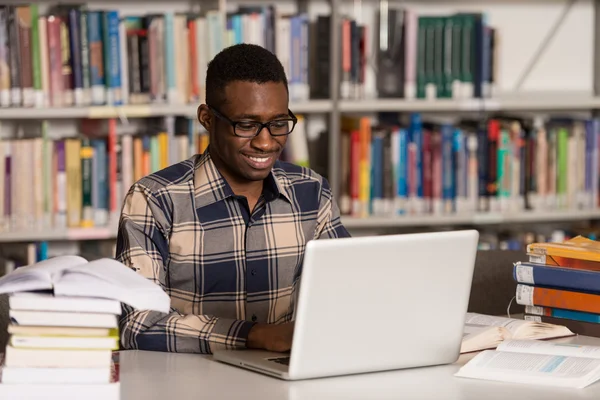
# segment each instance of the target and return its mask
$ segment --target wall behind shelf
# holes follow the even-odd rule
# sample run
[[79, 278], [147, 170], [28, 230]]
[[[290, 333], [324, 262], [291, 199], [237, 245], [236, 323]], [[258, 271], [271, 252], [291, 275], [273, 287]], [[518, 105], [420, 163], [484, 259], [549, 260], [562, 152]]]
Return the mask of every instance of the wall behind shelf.
[[[488, 2], [458, 1], [422, 1], [390, 2], [390, 7], [397, 5], [414, 9], [418, 14], [445, 15], [461, 11], [475, 11], [487, 13], [489, 24], [498, 29], [500, 36], [499, 69], [499, 91], [513, 93], [518, 80], [544, 38], [564, 9], [566, 1], [539, 2], [525, 0], [520, 3], [509, 1], [505, 3], [501, 1]], [[539, 60], [520, 90], [530, 92], [544, 91], [591, 92], [593, 81], [593, 5], [591, 1], [578, 1], [572, 8], [550, 44]], [[378, 1], [364, 1], [360, 11], [361, 21], [372, 26], [377, 14]], [[374, 81], [376, 72], [375, 68], [369, 68], [366, 91], [371, 97], [375, 97]], [[342, 1], [341, 15], [355, 16], [353, 2]], [[371, 28], [370, 47], [374, 48], [373, 30]]]

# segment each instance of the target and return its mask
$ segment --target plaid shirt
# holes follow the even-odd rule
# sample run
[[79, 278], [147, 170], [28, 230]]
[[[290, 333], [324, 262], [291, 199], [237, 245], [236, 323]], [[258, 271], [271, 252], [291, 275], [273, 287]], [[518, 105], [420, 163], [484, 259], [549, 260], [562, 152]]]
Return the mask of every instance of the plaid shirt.
[[159, 312], [134, 310], [125, 305], [120, 323], [122, 348], [164, 351], [210, 353], [219, 348], [231, 349], [245, 347], [248, 333], [254, 322], [281, 323], [291, 321], [306, 243], [313, 239], [347, 237], [348, 233], [341, 223], [338, 209], [326, 180], [309, 169], [277, 161], [265, 183], [263, 193], [251, 213], [246, 198], [235, 194], [216, 168], [207, 151], [142, 179], [133, 185], [124, 200], [117, 242], [117, 259], [161, 286], [171, 297], [171, 313], [167, 315]]

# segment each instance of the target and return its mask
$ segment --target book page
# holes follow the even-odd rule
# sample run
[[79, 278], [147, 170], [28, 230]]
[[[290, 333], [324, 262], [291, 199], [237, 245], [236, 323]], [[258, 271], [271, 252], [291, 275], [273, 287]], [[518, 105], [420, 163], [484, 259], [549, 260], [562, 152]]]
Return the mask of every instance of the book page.
[[77, 256], [62, 256], [45, 260], [35, 264], [18, 268], [12, 273], [0, 278], [0, 294], [5, 293], [11, 293], [36, 290], [47, 290], [52, 289], [54, 281], [58, 279], [64, 270], [87, 263], [84, 258]]
[[153, 310], [166, 313], [170, 312], [170, 299], [160, 286], [117, 261], [112, 259], [104, 258], [65, 271], [59, 282], [57, 282], [54, 289], [56, 295], [75, 296], [87, 296], [114, 299], [140, 310]]
[[528, 354], [487, 350], [480, 353], [457, 372], [454, 376], [509, 382], [580, 388], [587, 386], [600, 378], [600, 360], [596, 359], [535, 354]]
[[581, 345], [568, 343], [558, 343], [533, 340], [507, 340], [497, 347], [497, 351], [512, 352], [535, 354], [553, 355], [577, 357], [600, 359], [600, 346]]
[[507, 335], [511, 335], [502, 327], [493, 327], [470, 324], [465, 324], [460, 353], [467, 353], [486, 349], [495, 348], [502, 342]]
[[505, 339], [545, 339], [569, 336], [574, 335], [569, 329], [563, 326], [539, 322], [515, 319], [498, 316], [494, 316], [472, 313], [467, 313], [466, 323], [487, 326], [498, 326], [503, 327], [510, 332], [510, 336]]
[[497, 316], [493, 316], [481, 314], [471, 313], [467, 313], [467, 317], [465, 323], [485, 326], [489, 326], [502, 327], [508, 330], [513, 337], [518, 332], [521, 327], [531, 323], [528, 321], [515, 319]]

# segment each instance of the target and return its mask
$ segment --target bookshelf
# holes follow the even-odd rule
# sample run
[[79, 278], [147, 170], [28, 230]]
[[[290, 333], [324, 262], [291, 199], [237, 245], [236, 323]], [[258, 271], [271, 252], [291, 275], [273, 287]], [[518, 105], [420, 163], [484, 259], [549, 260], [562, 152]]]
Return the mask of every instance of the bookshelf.
[[[594, 113], [600, 109], [599, 68], [594, 68], [593, 89], [576, 91], [554, 90], [520, 93], [505, 92], [490, 98], [415, 100], [364, 97], [356, 100], [343, 99], [340, 94], [342, 57], [340, 50], [342, 39], [341, 24], [344, 16], [356, 12], [356, 4], [361, 3], [366, 8], [376, 9], [380, 2], [368, 0], [359, 1], [337, 0], [296, 0], [285, 5], [285, 11], [304, 11], [316, 4], [318, 10], [311, 13], [311, 20], [317, 15], [327, 14], [330, 18], [330, 26], [337, 29], [329, 29], [329, 98], [291, 101], [290, 108], [296, 113], [325, 120], [328, 130], [328, 148], [327, 169], [329, 181], [338, 199], [341, 185], [341, 117], [347, 114], [374, 114], [380, 112], [389, 112], [435, 114], [449, 114], [454, 117], [464, 113], [524, 112], [533, 113], [572, 112]], [[343, 220], [347, 227], [352, 230], [401, 228], [461, 225], [497, 225], [519, 223], [535, 223], [581, 221], [600, 219], [600, 210], [584, 211], [570, 210], [547, 212], [494, 213], [385, 217], [374, 216], [363, 218], [344, 216]], [[81, 119], [143, 119], [151, 117], [171, 117], [176, 116], [195, 118], [197, 104], [171, 104], [167, 103], [114, 106], [53, 107], [43, 108], [0, 108], [0, 120], [5, 124], [46, 120], [59, 125]], [[0, 242], [93, 240], [115, 238], [116, 226], [93, 228], [57, 229], [33, 231], [13, 231], [0, 233]], [[539, 1], [492, 0], [483, 2], [451, 0], [430, 0], [411, 4], [423, 3], [425, 15], [438, 5], [448, 8], [455, 4], [484, 9], [490, 5], [504, 4], [508, 7], [521, 7], [525, 4], [538, 6], [550, 3]], [[190, 1], [188, 7], [195, 10], [206, 5], [224, 15], [235, 7], [266, 3], [260, 0], [250, 0]], [[600, 26], [599, 6], [600, 0], [588, 0], [593, 5], [595, 30]], [[111, 2], [105, 6], [99, 1], [91, 1], [96, 9], [118, 8], [118, 2]], [[149, 8], [157, 7], [163, 10], [169, 9], [169, 2], [154, 1], [149, 3]], [[600, 57], [600, 41], [596, 40], [593, 47], [595, 57]], [[371, 13], [361, 19], [367, 25], [371, 25]], [[39, 6], [58, 3], [45, 0], [38, 0]], [[555, 0], [552, 4], [567, 3], [560, 0]], [[26, 3], [19, 1], [2, 3], [17, 4]], [[126, 15], [136, 15], [129, 9]], [[577, 85], [574, 89], [583, 89]]]

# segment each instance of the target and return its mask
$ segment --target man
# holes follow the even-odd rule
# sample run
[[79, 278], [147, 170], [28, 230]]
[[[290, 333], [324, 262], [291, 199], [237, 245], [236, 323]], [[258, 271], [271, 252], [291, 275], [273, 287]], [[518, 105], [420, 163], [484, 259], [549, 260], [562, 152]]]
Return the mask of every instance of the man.
[[291, 347], [293, 328], [292, 318], [306, 242], [314, 239], [348, 237], [348, 233], [341, 223], [338, 209], [326, 180], [311, 170], [278, 161], [289, 134], [293, 134], [296, 118], [288, 108], [288, 87], [283, 67], [273, 54], [259, 46], [242, 44], [225, 49], [209, 63], [206, 81], [206, 103], [198, 108], [198, 119], [209, 133], [210, 143], [206, 152], [146, 177], [133, 185], [125, 199], [120, 222], [117, 244], [117, 259], [163, 287], [171, 298], [171, 313], [167, 315], [158, 312], [138, 311], [125, 307], [120, 324], [122, 346], [127, 349], [210, 353], [219, 348], [253, 348], [287, 352]]

